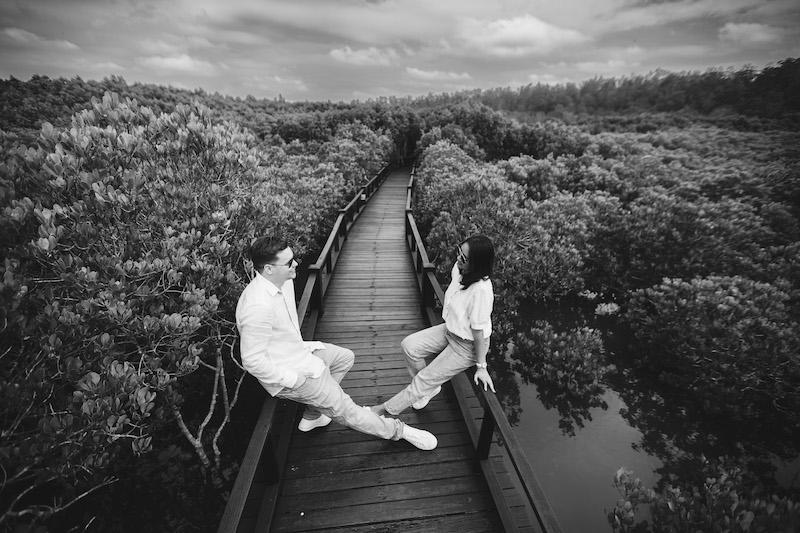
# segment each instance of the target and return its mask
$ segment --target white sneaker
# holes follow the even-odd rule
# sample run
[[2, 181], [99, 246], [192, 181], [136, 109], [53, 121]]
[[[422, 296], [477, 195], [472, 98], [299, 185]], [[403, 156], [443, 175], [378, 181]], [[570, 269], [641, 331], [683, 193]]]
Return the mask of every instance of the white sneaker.
[[431, 399], [437, 395], [441, 390], [441, 386], [438, 386], [431, 395], [424, 397], [416, 402], [412, 403], [412, 408], [416, 410], [420, 410], [427, 406]]
[[331, 418], [321, 413], [320, 416], [313, 420], [309, 420], [304, 418], [299, 422], [298, 428], [300, 431], [307, 432], [315, 428], [327, 426], [331, 422]]
[[403, 429], [403, 436], [402, 438], [422, 450], [433, 450], [438, 444], [437, 438], [430, 432], [406, 425]]

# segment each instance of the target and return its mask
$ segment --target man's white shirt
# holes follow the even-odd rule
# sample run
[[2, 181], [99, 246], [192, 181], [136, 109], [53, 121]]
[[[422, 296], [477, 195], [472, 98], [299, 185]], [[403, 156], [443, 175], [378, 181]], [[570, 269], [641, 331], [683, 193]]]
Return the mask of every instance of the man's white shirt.
[[239, 297], [236, 312], [236, 320], [241, 339], [241, 357], [244, 368], [255, 377], [273, 397], [284, 387], [292, 387], [300, 376], [319, 378], [325, 368], [325, 363], [311, 352], [324, 347], [323, 343], [316, 341], [306, 342], [302, 339], [297, 313], [293, 280], [287, 280], [280, 289], [261, 275], [257, 273]]

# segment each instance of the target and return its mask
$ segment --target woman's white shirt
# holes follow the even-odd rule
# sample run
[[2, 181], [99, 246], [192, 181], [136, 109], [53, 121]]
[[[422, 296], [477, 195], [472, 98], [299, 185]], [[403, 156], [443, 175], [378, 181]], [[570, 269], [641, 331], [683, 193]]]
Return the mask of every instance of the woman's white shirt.
[[467, 289], [462, 289], [461, 282], [461, 274], [456, 263], [453, 268], [451, 274], [451, 281], [445, 293], [445, 299], [442, 316], [449, 331], [464, 339], [473, 340], [472, 329], [484, 331], [484, 338], [489, 338], [492, 332], [491, 317], [494, 296], [491, 280], [487, 278], [474, 282]]

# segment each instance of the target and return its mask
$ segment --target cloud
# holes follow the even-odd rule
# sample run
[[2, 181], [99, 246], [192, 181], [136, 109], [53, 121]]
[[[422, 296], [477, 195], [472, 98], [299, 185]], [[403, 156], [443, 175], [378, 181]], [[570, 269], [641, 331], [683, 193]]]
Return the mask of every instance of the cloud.
[[552, 25], [528, 14], [513, 18], [489, 21], [472, 19], [464, 19], [458, 36], [470, 47], [495, 56], [506, 57], [516, 57], [528, 55], [544, 54], [559, 48], [585, 42], [589, 39], [579, 32]]
[[348, 45], [343, 48], [330, 50], [330, 55], [335, 59], [341, 62], [359, 66], [388, 66], [397, 58], [397, 54], [394, 49], [390, 48], [382, 50], [375, 47], [371, 47], [363, 49], [353, 50]]
[[94, 65], [94, 68], [99, 71], [119, 71], [124, 70], [124, 67], [114, 62], [102, 62]]
[[598, 21], [598, 25], [607, 31], [621, 31], [654, 26], [660, 26], [675, 22], [705, 18], [713, 16], [722, 17], [744, 12], [756, 8], [761, 0], [678, 0], [657, 3], [648, 5], [638, 5], [618, 10]]
[[151, 56], [138, 59], [139, 63], [144, 66], [161, 70], [175, 71], [200, 74], [213, 74], [216, 69], [211, 63], [193, 58], [187, 54], [181, 54], [173, 56]]
[[435, 70], [431, 71], [423, 70], [412, 67], [406, 67], [406, 72], [413, 77], [421, 80], [430, 81], [451, 81], [468, 80], [473, 78], [467, 73], [460, 73], [440, 71]]
[[[420, 0], [372, 2], [361, 1], [323, 2], [316, 0], [269, 1], [261, 0], [246, 0], [242, 2], [219, 2], [215, 0], [180, 0], [186, 11], [204, 14], [197, 20], [214, 28], [242, 28], [254, 34], [267, 33], [285, 40], [294, 41], [301, 36], [306, 43], [355, 42], [357, 47], [382, 46], [393, 46], [397, 50], [404, 44], [414, 44], [430, 41], [445, 32], [449, 32], [455, 24], [455, 13], [476, 14], [476, 6], [467, 2], [452, 0], [442, 0], [435, 2]], [[477, 6], [478, 15], [487, 9]]]
[[145, 40], [139, 44], [141, 51], [147, 54], [164, 56], [169, 55], [176, 55], [182, 52], [182, 49], [178, 46], [174, 44], [165, 42], [164, 40], [154, 39], [150, 40]]
[[719, 39], [723, 41], [735, 43], [743, 45], [753, 45], [768, 44], [778, 42], [782, 39], [783, 33], [781, 29], [764, 24], [754, 23], [726, 23], [718, 32]]
[[282, 86], [286, 86], [304, 92], [308, 91], [308, 87], [302, 80], [296, 79], [285, 78], [276, 75], [271, 78], [273, 81]]
[[79, 48], [76, 44], [65, 40], [50, 40], [28, 31], [19, 28], [11, 27], [7, 27], [2, 30], [2, 34], [5, 39], [14, 43], [22, 45], [54, 49], [69, 50], [78, 50]]

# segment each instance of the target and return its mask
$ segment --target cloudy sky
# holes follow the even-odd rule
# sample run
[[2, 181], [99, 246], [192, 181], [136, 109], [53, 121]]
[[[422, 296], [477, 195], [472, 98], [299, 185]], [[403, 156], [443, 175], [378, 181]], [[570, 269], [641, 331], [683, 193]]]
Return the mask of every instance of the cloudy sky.
[[393, 95], [416, 95], [473, 88], [580, 81], [599, 76], [608, 77], [647, 73], [660, 68], [672, 71], [703, 71], [710, 67], [764, 66], [789, 57], [800, 57], [800, 1], [791, 0], [278, 0], [0, 0], [0, 78], [28, 79], [32, 74], [96, 79], [119, 74], [129, 82], [146, 82], [241, 96], [274, 97], [280, 94], [290, 100], [351, 100]]

